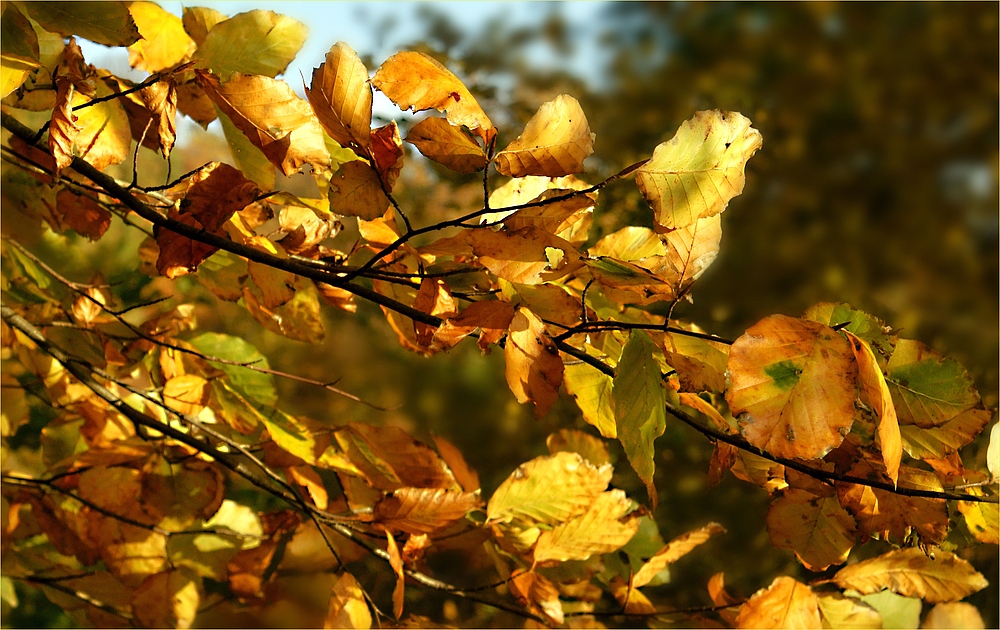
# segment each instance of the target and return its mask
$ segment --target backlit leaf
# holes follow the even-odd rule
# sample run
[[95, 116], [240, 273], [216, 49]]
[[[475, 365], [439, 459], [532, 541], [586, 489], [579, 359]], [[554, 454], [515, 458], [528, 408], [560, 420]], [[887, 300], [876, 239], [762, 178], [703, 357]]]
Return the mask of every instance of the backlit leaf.
[[712, 522], [705, 526], [686, 533], [679, 537], [672, 540], [647, 561], [632, 577], [631, 584], [632, 588], [638, 588], [649, 584], [658, 573], [668, 566], [687, 554], [695, 548], [705, 542], [712, 536], [727, 531], [717, 523]]
[[391, 191], [402, 169], [404, 153], [396, 122], [392, 120], [389, 124], [371, 131], [371, 156], [380, 179], [384, 183], [385, 189]]
[[913, 424], [900, 424], [899, 427], [904, 451], [912, 457], [920, 459], [935, 458], [943, 458], [972, 442], [980, 433], [993, 416], [993, 411], [986, 409], [974, 408], [961, 413], [947, 421], [941, 426], [925, 429]]
[[72, 4], [61, 2], [31, 2], [21, 5], [29, 15], [45, 29], [66, 36], [75, 35], [106, 46], [129, 46], [140, 40], [141, 35], [127, 8], [127, 2], [76, 2]]
[[891, 395], [876, 358], [868, 343], [850, 332], [846, 332], [848, 340], [851, 344], [858, 366], [861, 401], [872, 407], [879, 419], [877, 430], [877, 440], [889, 478], [896, 483], [903, 450], [897, 418]]
[[321, 169], [327, 168], [330, 162], [321, 127], [308, 102], [297, 97], [286, 83], [265, 77], [235, 73], [223, 84], [216, 75], [197, 71], [198, 83], [212, 100], [268, 159], [287, 176], [294, 175], [305, 163]]
[[545, 324], [533, 313], [529, 309], [519, 308], [515, 313], [511, 322], [504, 353], [506, 367], [505, 372], [508, 385], [520, 404], [531, 402], [535, 404], [535, 415], [539, 418], [544, 417], [558, 396], [558, 390], [563, 378], [563, 363], [553, 341], [545, 332]]
[[675, 287], [678, 292], [699, 278], [715, 259], [718, 253], [722, 236], [721, 215], [704, 217], [687, 226], [678, 228], [663, 235], [663, 240], [667, 253], [663, 264], [657, 269], [658, 273], [672, 277]]
[[324, 62], [313, 71], [311, 87], [306, 89], [306, 95], [321, 124], [328, 134], [343, 147], [356, 146], [365, 150], [371, 146], [370, 132], [372, 113], [372, 89], [368, 82], [368, 71], [355, 51], [344, 42], [337, 42], [327, 54]]
[[3, 7], [0, 19], [0, 98], [5, 97], [23, 84], [32, 70], [39, 66], [39, 41], [29, 21], [13, 4], [7, 3]]
[[492, 522], [509, 522], [515, 519], [532, 522], [554, 525], [585, 512], [597, 497], [606, 490], [613, 471], [611, 465], [595, 466], [587, 462], [577, 453], [560, 452], [553, 455], [536, 458], [519, 466], [495, 491], [487, 506], [487, 521]]
[[582, 431], [575, 429], [562, 429], [554, 433], [550, 434], [546, 440], [546, 445], [551, 455], [560, 452], [574, 452], [580, 454], [584, 459], [593, 464], [600, 465], [611, 463], [611, 457], [606, 445], [602, 440]]
[[362, 423], [351, 423], [337, 430], [334, 436], [337, 442], [355, 466], [360, 469], [371, 486], [380, 490], [389, 491], [404, 487], [458, 489], [455, 477], [437, 454], [427, 445], [414, 439], [400, 428], [391, 426], [378, 427]]
[[202, 44], [209, 31], [217, 24], [228, 19], [226, 15], [220, 12], [215, 9], [203, 7], [188, 7], [183, 7], [182, 23], [185, 30], [195, 43], [199, 46]]
[[866, 341], [875, 352], [880, 367], [884, 367], [886, 362], [891, 354], [897, 338], [893, 331], [880, 320], [862, 311], [854, 309], [849, 304], [839, 303], [820, 303], [811, 307], [803, 314], [803, 318], [814, 321], [849, 332]]
[[372, 519], [390, 531], [414, 534], [430, 534], [445, 528], [464, 518], [467, 512], [482, 504], [477, 492], [461, 492], [438, 488], [404, 488], [397, 489], [376, 503], [372, 512]]
[[268, 433], [277, 445], [287, 452], [301, 459], [309, 464], [315, 464], [317, 460], [316, 449], [316, 438], [305, 423], [294, 417], [279, 410], [272, 410], [268, 416], [264, 416], [264, 420]]
[[442, 458], [449, 468], [457, 481], [466, 492], [477, 492], [480, 488], [480, 482], [477, 472], [468, 465], [461, 453], [452, 443], [440, 436], [432, 434], [432, 438], [435, 446]]
[[162, 394], [165, 406], [186, 415], [197, 416], [207, 403], [210, 390], [208, 382], [203, 377], [193, 374], [185, 374], [173, 378], [165, 383]]
[[896, 345], [887, 367], [886, 378], [900, 423], [914, 425], [926, 429], [940, 426], [964, 412], [980, 404], [980, 399], [971, 378], [958, 361], [944, 357], [917, 341], [901, 339]]
[[939, 603], [928, 612], [921, 625], [921, 629], [982, 629], [986, 627], [982, 617], [979, 612], [972, 604], [966, 602]]
[[[495, 231], [487, 228], [468, 231], [466, 237], [480, 263], [496, 276], [510, 282], [529, 284], [537, 284], [560, 277], [572, 270], [574, 261], [580, 256], [571, 243], [530, 225], [514, 231], [503, 230]], [[553, 251], [561, 254], [553, 261]]]
[[675, 295], [673, 278], [663, 277], [638, 264], [605, 257], [585, 260], [586, 264], [608, 298], [623, 304], [633, 304], [644, 305], [673, 299]]
[[996, 503], [958, 501], [957, 506], [959, 511], [963, 516], [969, 531], [975, 538], [981, 542], [994, 545], [1000, 543], [1000, 510]]
[[545, 577], [532, 571], [517, 574], [512, 576], [509, 582], [511, 592], [521, 601], [526, 604], [529, 610], [540, 612], [551, 621], [561, 625], [564, 621], [564, 614], [562, 604], [559, 599], [559, 591], [555, 584]]
[[596, 428], [604, 438], [617, 438], [617, 428], [614, 413], [614, 405], [612, 393], [613, 382], [611, 377], [582, 362], [566, 362], [564, 369], [564, 378], [567, 391], [573, 397], [581, 411], [584, 420]]
[[477, 329], [481, 330], [479, 338], [477, 342], [481, 350], [486, 351], [489, 344], [498, 342], [508, 329], [514, 316], [514, 308], [510, 303], [497, 300], [483, 301], [471, 304], [455, 316], [449, 318], [434, 332], [434, 342], [442, 344], [446, 348], [454, 347], [457, 343]]
[[677, 371], [682, 391], [697, 393], [705, 391], [722, 392], [726, 389], [725, 376], [730, 348], [724, 343], [710, 341], [678, 333], [668, 332], [663, 337], [664, 356], [668, 364]]
[[583, 162], [593, 151], [594, 135], [590, 131], [586, 118], [578, 101], [569, 95], [562, 95], [542, 105], [526, 126], [522, 134], [496, 156], [494, 160], [497, 171], [504, 175], [515, 177], [530, 175], [555, 177], [583, 172]]
[[55, 211], [65, 225], [90, 240], [96, 241], [107, 231], [111, 223], [111, 213], [89, 197], [76, 194], [70, 188], [63, 188], [57, 193]]
[[213, 105], [234, 162], [247, 179], [258, 185], [262, 190], [273, 190], [276, 179], [276, 169], [267, 156], [235, 125], [230, 117], [221, 111], [218, 107]]
[[665, 408], [666, 403], [659, 365], [654, 356], [659, 350], [646, 334], [640, 330], [633, 330], [624, 348], [617, 367], [617, 374], [613, 382], [613, 395], [617, 434], [631, 465], [646, 486], [651, 503], [655, 507], [658, 497], [653, 481], [655, 465], [654, 458], [655, 453], [654, 442], [665, 430], [666, 415]]
[[[260, 369], [269, 369], [268, 359], [248, 342], [241, 338], [223, 334], [207, 332], [189, 340], [190, 344], [207, 356], [247, 364]], [[274, 405], [277, 401], [277, 397], [273, 375], [259, 372], [237, 365], [213, 363], [212, 366], [225, 372], [231, 384], [249, 398], [263, 405]]]
[[414, 125], [407, 134], [406, 141], [411, 143], [426, 157], [454, 171], [461, 173], [470, 173], [482, 170], [487, 165], [487, 158], [482, 148], [462, 128], [451, 125], [445, 119], [429, 117]]
[[628, 226], [600, 239], [587, 253], [592, 257], [606, 257], [628, 262], [656, 256], [665, 256], [667, 252], [664, 243], [657, 234], [648, 228], [636, 226]]
[[592, 556], [615, 551], [627, 543], [635, 534], [639, 526], [638, 518], [635, 514], [625, 517], [633, 504], [620, 489], [599, 494], [584, 513], [541, 533], [536, 543], [533, 556], [536, 563], [557, 563], [572, 560], [584, 560]]
[[163, 9], [153, 2], [132, 2], [129, 6], [129, 11], [143, 39], [129, 46], [129, 64], [133, 67], [152, 73], [171, 67], [188, 58], [196, 50], [196, 44], [184, 29], [181, 19]]
[[733, 415], [738, 416], [742, 434], [751, 444], [780, 457], [818, 459], [841, 443], [854, 421], [857, 383], [857, 368], [849, 343], [830, 328], [814, 322], [773, 314], [750, 328], [731, 346], [728, 367], [730, 385], [726, 398]]
[[918, 597], [929, 603], [936, 603], [958, 601], [988, 586], [987, 580], [966, 561], [951, 553], [937, 550], [933, 559], [929, 557], [919, 548], [905, 548], [891, 551], [876, 557], [846, 567], [837, 572], [832, 579], [841, 588], [854, 590], [864, 594], [875, 593], [884, 589], [888, 589], [900, 595]]
[[654, 210], [654, 222], [663, 229], [683, 228], [695, 224], [698, 219], [710, 217], [721, 213], [731, 199], [742, 192], [745, 182], [744, 169], [747, 161], [761, 146], [761, 134], [750, 126], [750, 121], [739, 113], [713, 110], [697, 112], [694, 117], [683, 123], [673, 139], [657, 146], [651, 159], [637, 171], [636, 180], [640, 190]]
[[845, 563], [849, 553], [856, 543], [856, 526], [853, 518], [840, 504], [836, 495], [828, 496], [817, 496], [810, 492], [796, 488], [787, 488], [772, 501], [767, 517], [767, 524], [771, 542], [774, 546], [793, 550], [801, 563], [811, 571], [822, 571], [831, 565]]
[[396, 575], [396, 580], [392, 598], [393, 604], [393, 614], [398, 620], [401, 616], [403, 611], [405, 589], [405, 579], [403, 569], [403, 562], [396, 542], [390, 532], [386, 530], [387, 548], [391, 567]]
[[736, 622], [738, 628], [813, 628], [818, 629], [822, 627], [820, 616], [818, 598], [808, 586], [792, 578], [783, 576], [775, 579], [770, 586], [755, 593], [741, 606]]
[[393, 55], [381, 65], [370, 82], [402, 110], [411, 109], [415, 112], [431, 109], [446, 112], [448, 122], [453, 125], [467, 127], [488, 143], [495, 134], [495, 129], [483, 110], [461, 80], [437, 60], [423, 53], [404, 51]]
[[131, 606], [136, 619], [145, 627], [156, 627], [186, 629], [190, 628], [198, 611], [198, 607], [201, 600], [201, 581], [198, 575], [185, 568], [178, 568], [154, 574], [142, 582], [132, 595]]
[[364, 591], [352, 574], [345, 572], [339, 575], [332, 591], [328, 607], [324, 628], [347, 628], [368, 630], [371, 626], [372, 622], [371, 614], [365, 599]]
[[1000, 423], [995, 423], [990, 432], [990, 436], [987, 451], [987, 467], [991, 474], [994, 480], [1000, 478]]
[[881, 616], [876, 610], [856, 599], [843, 596], [837, 593], [817, 595], [824, 628], [830, 628], [860, 630], [876, 630], [886, 627], [894, 627], [889, 625], [884, 626]]
[[330, 210], [340, 215], [355, 216], [365, 220], [373, 220], [381, 217], [389, 206], [389, 201], [383, 191], [376, 173], [365, 161], [351, 161], [341, 165], [331, 178], [329, 192]]
[[272, 78], [284, 72], [287, 66], [294, 58], [305, 41], [308, 29], [305, 25], [289, 17], [264, 10], [254, 10], [237, 15], [213, 25], [198, 48], [199, 67], [208, 68], [217, 74], [226, 75], [235, 72]]
[[325, 330], [320, 311], [318, 292], [312, 281], [297, 275], [294, 280], [294, 296], [282, 305], [274, 308], [268, 307], [262, 301], [262, 297], [255, 291], [256, 287], [245, 286], [243, 290], [243, 300], [247, 309], [265, 328], [288, 338], [308, 343], [319, 343], [325, 337]]

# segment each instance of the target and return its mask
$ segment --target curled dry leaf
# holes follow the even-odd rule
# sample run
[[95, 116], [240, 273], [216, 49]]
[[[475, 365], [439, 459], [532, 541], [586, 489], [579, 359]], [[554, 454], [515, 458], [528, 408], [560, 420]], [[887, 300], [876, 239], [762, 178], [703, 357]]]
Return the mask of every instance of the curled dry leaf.
[[73, 149], [76, 138], [82, 129], [76, 124], [76, 118], [72, 112], [72, 103], [75, 90], [73, 83], [68, 78], [56, 78], [56, 99], [50, 122], [48, 141], [48, 147], [50, 152], [55, 159], [56, 170], [54, 174], [58, 176], [59, 172], [70, 165], [74, 156]]
[[590, 132], [589, 126], [579, 102], [571, 96], [561, 95], [552, 101], [543, 104], [527, 124], [522, 134], [495, 157], [494, 162], [498, 172], [511, 177], [523, 177], [529, 175], [556, 177], [583, 172], [583, 162], [593, 151], [594, 134]]
[[328, 52], [324, 63], [313, 71], [311, 88], [306, 88], [306, 94], [320, 123], [329, 135], [343, 147], [356, 147], [362, 150], [362, 155], [371, 145], [372, 91], [368, 81], [368, 71], [355, 51], [344, 42], [337, 42]]
[[898, 421], [890, 392], [872, 349], [867, 342], [850, 332], [844, 332], [851, 344], [858, 366], [861, 401], [870, 406], [879, 418], [876, 436], [878, 445], [889, 477], [896, 485], [903, 450]]
[[730, 386], [725, 396], [733, 415], [738, 417], [742, 434], [753, 445], [779, 457], [810, 459], [820, 458], [841, 443], [853, 424], [856, 411], [854, 405], [857, 392], [857, 366], [849, 343], [835, 331], [818, 323], [774, 314], [762, 320], [750, 328], [730, 348], [728, 367]]
[[761, 134], [751, 127], [751, 122], [739, 113], [712, 110], [697, 112], [693, 118], [683, 123], [673, 139], [657, 146], [650, 160], [637, 171], [636, 180], [640, 190], [654, 211], [654, 221], [661, 229], [668, 230], [686, 227], [696, 223], [698, 219], [714, 216], [722, 212], [730, 200], [742, 192], [745, 182], [744, 168], [748, 160], [762, 146]]
[[411, 109], [415, 112], [430, 109], [446, 112], [448, 122], [456, 126], [466, 126], [488, 144], [497, 132], [483, 110], [461, 80], [437, 60], [423, 53], [406, 51], [393, 55], [381, 65], [371, 80], [372, 85], [382, 92], [402, 110]]
[[940, 550], [935, 551], [933, 559], [918, 548], [905, 548], [891, 551], [876, 557], [843, 568], [834, 575], [833, 580], [841, 588], [855, 590], [863, 594], [871, 594], [886, 589], [903, 596], [917, 597], [931, 603], [954, 602], [962, 599], [987, 587], [988, 581], [965, 560], [951, 553]]
[[528, 309], [521, 308], [516, 311], [511, 322], [504, 352], [506, 368], [505, 372], [508, 385], [520, 403], [534, 402], [535, 414], [538, 418], [544, 417], [558, 396], [558, 391], [563, 378], [563, 363], [555, 344], [545, 331], [545, 325], [537, 316]]
[[456, 172], [463, 173], [471, 173], [482, 170], [487, 165], [487, 157], [481, 146], [459, 127], [451, 125], [444, 119], [431, 117], [423, 120], [410, 129], [405, 140], [413, 145], [426, 157]]

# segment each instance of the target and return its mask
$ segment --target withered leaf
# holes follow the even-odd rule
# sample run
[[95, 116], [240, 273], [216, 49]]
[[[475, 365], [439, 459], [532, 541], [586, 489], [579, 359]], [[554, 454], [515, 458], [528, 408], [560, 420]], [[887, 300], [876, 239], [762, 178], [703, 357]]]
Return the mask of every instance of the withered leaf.
[[440, 488], [409, 488], [405, 487], [395, 490], [375, 504], [372, 514], [373, 521], [382, 525], [389, 531], [417, 534], [430, 534], [445, 528], [464, 518], [469, 511], [480, 505], [481, 501], [477, 492], [461, 492]]
[[313, 71], [311, 87], [306, 89], [306, 94], [321, 124], [328, 134], [343, 147], [355, 146], [364, 150], [371, 146], [372, 90], [368, 82], [368, 71], [355, 51], [344, 42], [337, 42], [327, 54], [324, 62]]
[[480, 145], [459, 127], [451, 125], [444, 119], [432, 117], [423, 120], [411, 128], [405, 140], [411, 143], [426, 157], [454, 171], [461, 173], [470, 173], [482, 170], [487, 164], [486, 155]]
[[498, 172], [511, 177], [522, 177], [528, 175], [555, 177], [583, 172], [583, 160], [592, 153], [594, 138], [579, 102], [572, 97], [564, 94], [542, 105], [526, 126], [522, 134], [495, 157], [494, 161]]
[[536, 417], [544, 417], [558, 396], [558, 390], [563, 378], [563, 363], [555, 344], [545, 331], [545, 324], [530, 310], [519, 308], [515, 313], [510, 326], [504, 353], [506, 368], [505, 372], [508, 385], [520, 403], [534, 402]]
[[63, 224], [92, 241], [99, 240], [111, 225], [111, 213], [88, 196], [77, 194], [68, 188], [62, 188], [57, 194], [55, 212]]

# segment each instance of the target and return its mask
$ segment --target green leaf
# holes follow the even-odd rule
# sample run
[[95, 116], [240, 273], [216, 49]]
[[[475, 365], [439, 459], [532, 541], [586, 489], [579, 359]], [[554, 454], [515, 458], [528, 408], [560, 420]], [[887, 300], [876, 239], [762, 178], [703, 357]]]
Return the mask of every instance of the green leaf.
[[919, 627], [922, 602], [916, 598], [900, 596], [888, 590], [877, 593], [861, 596], [861, 601], [876, 610], [882, 618], [882, 628], [889, 629], [896, 629], [915, 628]]
[[140, 40], [141, 36], [125, 2], [83, 1], [74, 3], [58, 2], [26, 2], [21, 5], [32, 19], [39, 23], [44, 29], [67, 36], [75, 35], [106, 46], [128, 46]]
[[274, 77], [283, 72], [299, 51], [307, 36], [308, 28], [296, 20], [267, 10], [255, 10], [239, 14], [212, 27], [199, 48], [197, 55], [203, 59], [198, 67], [206, 67], [223, 76], [236, 72]]
[[968, 410], [980, 404], [980, 398], [971, 377], [957, 360], [941, 356], [920, 342], [905, 339], [898, 342], [887, 366], [886, 378], [897, 413], [900, 424], [910, 424], [926, 429], [943, 425]]
[[617, 438], [617, 432], [612, 395], [612, 378], [587, 364], [581, 363], [567, 363], [564, 368], [564, 382], [567, 390], [573, 397], [582, 412], [585, 421], [597, 428], [603, 437], [610, 438]]
[[277, 409], [271, 411], [270, 417], [265, 417], [264, 421], [268, 431], [275, 443], [285, 451], [300, 458], [309, 464], [317, 464], [315, 437], [307, 427], [296, 418]]
[[618, 437], [633, 468], [647, 487], [651, 503], [655, 507], [657, 500], [657, 493], [653, 481], [655, 467], [653, 442], [665, 431], [665, 396], [659, 366], [654, 356], [659, 350], [648, 336], [642, 330], [633, 330], [624, 348], [613, 383], [613, 396]]
[[884, 368], [885, 362], [891, 354], [898, 338], [886, 324], [877, 318], [862, 311], [854, 309], [848, 304], [842, 303], [820, 303], [811, 307], [803, 314], [803, 318], [848, 331], [869, 343]]
[[[251, 344], [240, 338], [217, 333], [204, 333], [189, 341], [195, 348], [204, 354], [214, 357], [242, 363], [251, 363], [256, 367], [268, 369], [269, 364], [266, 358]], [[260, 404], [270, 406], [278, 402], [273, 375], [251, 370], [241, 366], [213, 363], [213, 366], [222, 370], [226, 373], [230, 381], [243, 395]]]

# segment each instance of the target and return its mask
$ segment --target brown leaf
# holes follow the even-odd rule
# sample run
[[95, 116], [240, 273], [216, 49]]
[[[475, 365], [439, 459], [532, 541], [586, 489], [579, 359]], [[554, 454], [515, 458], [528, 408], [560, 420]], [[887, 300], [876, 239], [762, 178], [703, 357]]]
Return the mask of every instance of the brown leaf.
[[[154, 234], [158, 251], [156, 263], [156, 269], [158, 273], [172, 279], [184, 275], [195, 272], [202, 263], [218, 250], [215, 246], [204, 244], [193, 240], [169, 230], [154, 227]], [[204, 229], [203, 225], [196, 220], [191, 214], [182, 214], [172, 208], [168, 213], [168, 217], [198, 229]]]
[[672, 540], [652, 557], [637, 571], [633, 575], [631, 579], [631, 588], [638, 588], [646, 585], [662, 570], [708, 540], [711, 536], [726, 532], [725, 528], [717, 523], [712, 522], [707, 525], [692, 531]]
[[380, 185], [377, 173], [366, 162], [358, 160], [342, 164], [330, 179], [329, 198], [331, 211], [341, 215], [354, 216], [367, 220], [373, 220], [383, 216], [390, 204]]
[[77, 194], [69, 188], [63, 188], [57, 192], [55, 214], [59, 216], [61, 222], [78, 233], [92, 241], [99, 240], [111, 225], [111, 213], [89, 197]]
[[471, 173], [482, 170], [487, 165], [487, 157], [478, 143], [459, 127], [451, 125], [445, 119], [430, 117], [413, 126], [407, 134], [406, 141], [412, 143], [426, 157], [454, 171], [461, 173]]
[[384, 62], [370, 82], [402, 110], [411, 109], [415, 112], [430, 109], [446, 111], [447, 121], [453, 125], [468, 127], [488, 144], [497, 132], [478, 103], [459, 78], [438, 61], [424, 53], [406, 51], [397, 53]]
[[265, 156], [287, 176], [292, 176], [306, 163], [320, 170], [329, 168], [330, 158], [324, 142], [322, 129], [308, 102], [297, 97], [287, 83], [263, 76], [234, 73], [224, 84], [217, 76], [202, 70], [196, 70], [197, 81], [209, 97]]
[[623, 608], [626, 614], [637, 615], [650, 615], [656, 612], [656, 608], [648, 598], [640, 591], [632, 587], [620, 577], [615, 576], [610, 583], [611, 590], [614, 597]]
[[448, 349], [454, 347], [457, 343], [477, 329], [481, 330], [477, 343], [482, 351], [487, 351], [490, 344], [498, 342], [506, 332], [514, 316], [514, 308], [509, 302], [489, 300], [472, 303], [457, 315], [449, 318], [434, 332], [434, 343], [439, 344]]
[[313, 71], [311, 87], [306, 89], [306, 94], [320, 123], [329, 135], [343, 147], [358, 147], [364, 153], [371, 145], [372, 91], [368, 81], [368, 71], [355, 51], [343, 42], [337, 42], [328, 52], [324, 62]]
[[583, 160], [593, 152], [594, 135], [590, 131], [586, 118], [578, 101], [569, 95], [560, 95], [555, 99], [542, 105], [526, 126], [522, 134], [495, 157], [494, 161], [498, 172], [511, 177], [520, 177], [531, 175], [555, 177], [583, 172]]
[[[133, 140], [137, 142], [141, 141], [143, 146], [160, 153], [164, 158], [168, 158], [176, 139], [175, 119], [178, 106], [178, 88], [172, 77], [164, 76], [159, 81], [125, 97], [121, 101], [127, 113]], [[103, 78], [117, 93], [135, 87], [131, 83], [110, 76]]]
[[376, 503], [372, 513], [373, 521], [384, 526], [387, 531], [402, 532], [413, 534], [431, 534], [447, 527], [464, 518], [467, 513], [481, 504], [478, 492], [460, 492], [439, 488], [404, 488], [397, 489]]
[[740, 628], [813, 628], [818, 629], [822, 627], [817, 597], [808, 586], [789, 577], [777, 577], [768, 588], [759, 590], [741, 606], [736, 625]]
[[402, 143], [396, 123], [393, 120], [390, 124], [371, 131], [371, 154], [378, 174], [386, 189], [391, 191], [402, 169], [404, 153]]
[[386, 531], [387, 549], [391, 567], [396, 575], [396, 581], [392, 596], [393, 604], [393, 613], [396, 620], [401, 617], [403, 610], [405, 591], [405, 578], [403, 570], [403, 563], [398, 546], [391, 532]]
[[875, 593], [885, 589], [906, 597], [917, 597], [931, 603], [955, 602], [987, 587], [988, 581], [965, 560], [951, 553], [940, 550], [934, 551], [934, 557], [928, 557], [920, 548], [906, 548], [891, 551], [876, 557], [847, 566], [836, 573], [832, 579], [841, 588], [855, 590], [863, 594]]
[[563, 362], [553, 341], [546, 333], [544, 323], [530, 310], [519, 308], [512, 319], [505, 348], [506, 379], [511, 390], [520, 403], [534, 402], [535, 414], [538, 418], [544, 417], [558, 396], [558, 392], [563, 376]]
[[359, 584], [352, 574], [345, 572], [339, 575], [333, 588], [328, 607], [324, 628], [347, 628], [367, 630], [371, 628], [372, 620], [370, 611], [366, 602], [364, 592]]
[[[417, 293], [412, 306], [416, 309], [443, 318], [447, 318], [457, 314], [457, 306], [449, 291], [445, 282], [437, 278], [424, 278]], [[424, 347], [430, 345], [436, 329], [429, 325], [414, 320], [414, 327], [417, 343]]]
[[80, 126], [76, 124], [77, 117], [72, 114], [72, 103], [75, 90], [73, 83], [67, 78], [56, 77], [56, 102], [50, 123], [48, 139], [48, 147], [50, 152], [55, 159], [56, 167], [54, 175], [58, 176], [60, 171], [70, 165], [74, 156], [74, 148], [75, 141], [81, 130]]
[[204, 89], [194, 82], [188, 82], [178, 85], [177, 107], [180, 112], [186, 115], [206, 129], [210, 123], [217, 119], [218, 115], [215, 106]]
[[837, 496], [817, 496], [810, 492], [795, 487], [783, 490], [772, 502], [767, 515], [767, 526], [771, 541], [775, 547], [792, 549], [801, 563], [811, 571], [823, 571], [832, 565], [845, 563], [849, 553], [857, 541], [856, 524], [854, 518], [840, 505]]

